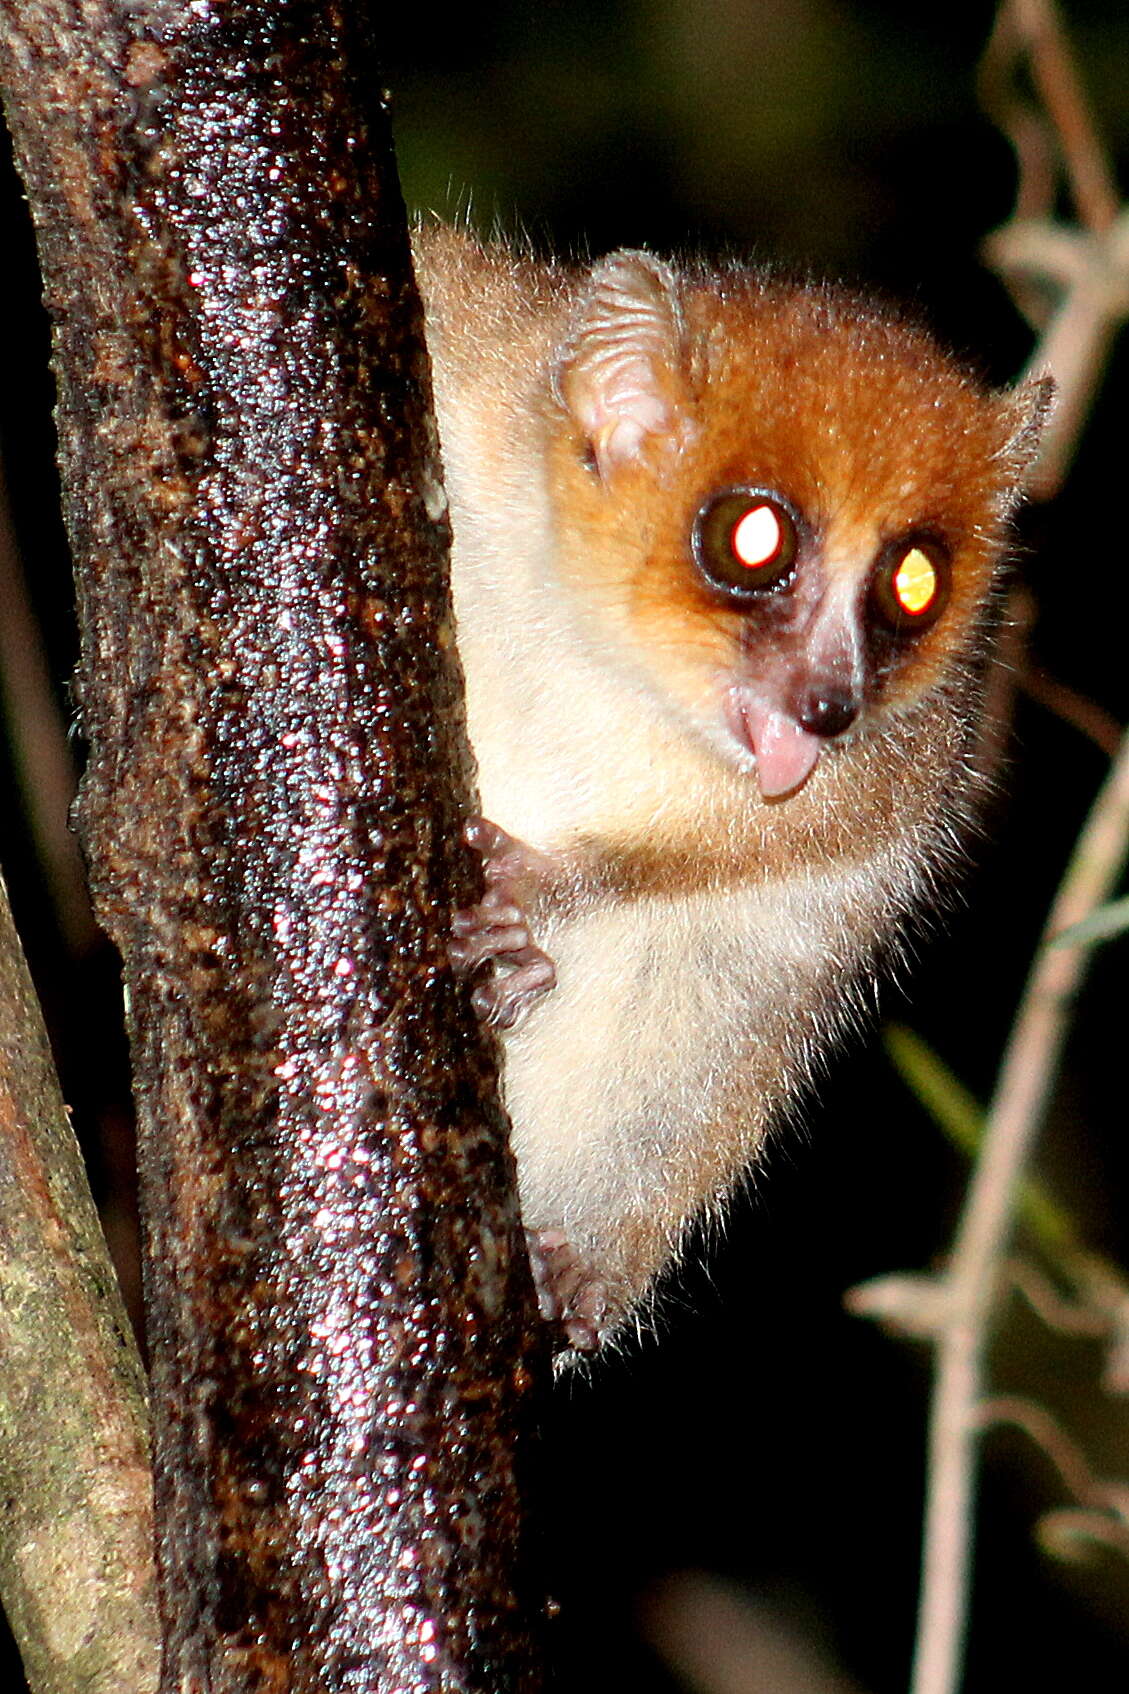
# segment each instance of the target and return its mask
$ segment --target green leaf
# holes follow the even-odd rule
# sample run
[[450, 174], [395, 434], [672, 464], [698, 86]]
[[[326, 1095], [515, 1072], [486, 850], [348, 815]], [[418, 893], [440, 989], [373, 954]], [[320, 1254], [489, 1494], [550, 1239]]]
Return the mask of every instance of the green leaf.
[[1129, 929], [1129, 895], [1099, 907], [1086, 918], [1055, 935], [1047, 945], [1054, 946], [1091, 944], [1109, 939]]
[[895, 1068], [917, 1099], [955, 1145], [971, 1157], [975, 1156], [982, 1142], [985, 1111], [981, 1104], [926, 1042], [906, 1025], [890, 1024], [884, 1029], [884, 1043]]
[[[949, 1140], [971, 1159], [976, 1157], [982, 1144], [987, 1113], [985, 1109], [932, 1048], [917, 1033], [904, 1026], [891, 1023], [884, 1031], [884, 1044], [897, 1072]], [[1083, 1252], [1082, 1238], [1072, 1217], [1045, 1185], [1036, 1179], [1026, 1179], [1020, 1189], [1019, 1216], [1045, 1253], [1057, 1260]]]

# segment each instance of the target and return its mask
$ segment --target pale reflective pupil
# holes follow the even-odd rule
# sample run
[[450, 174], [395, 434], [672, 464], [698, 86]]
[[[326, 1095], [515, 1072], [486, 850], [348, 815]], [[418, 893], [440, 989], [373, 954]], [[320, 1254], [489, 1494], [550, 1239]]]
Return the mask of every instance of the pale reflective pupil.
[[773, 561], [780, 551], [783, 540], [782, 524], [776, 512], [769, 505], [760, 505], [750, 509], [734, 526], [730, 540], [733, 554], [740, 563], [751, 568], [761, 567]]
[[895, 597], [900, 607], [908, 613], [918, 615], [928, 608], [936, 595], [938, 583], [936, 570], [925, 553], [919, 548], [912, 548], [907, 553], [894, 573], [892, 585]]

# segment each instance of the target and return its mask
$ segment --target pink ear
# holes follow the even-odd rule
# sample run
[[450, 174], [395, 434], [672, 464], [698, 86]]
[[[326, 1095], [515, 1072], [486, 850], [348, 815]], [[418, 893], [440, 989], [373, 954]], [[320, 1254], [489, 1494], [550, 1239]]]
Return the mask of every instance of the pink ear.
[[639, 457], [647, 438], [672, 432], [674, 408], [681, 384], [683, 331], [675, 278], [668, 265], [643, 252], [619, 251], [594, 266], [574, 313], [572, 329], [556, 369], [557, 393], [589, 441], [601, 477], [607, 481], [622, 465]]

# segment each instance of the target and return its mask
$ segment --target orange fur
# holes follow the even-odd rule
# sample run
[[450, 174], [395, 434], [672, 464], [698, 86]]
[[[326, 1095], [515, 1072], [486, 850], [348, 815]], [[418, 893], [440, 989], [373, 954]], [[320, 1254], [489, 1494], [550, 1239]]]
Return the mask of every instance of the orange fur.
[[[832, 287], [796, 287], [752, 269], [676, 268], [644, 254], [616, 254], [586, 272], [536, 262], [436, 227], [416, 235], [454, 531], [453, 585], [485, 815], [542, 854], [534, 901], [537, 938], [558, 961], [559, 985], [507, 1039], [507, 1086], [527, 1224], [564, 1228], [612, 1287], [611, 1320], [621, 1318], [676, 1246], [688, 1216], [723, 1192], [849, 1015], [852, 994], [953, 854], [960, 821], [974, 809], [979, 779], [972, 756], [989, 645], [987, 613], [1013, 507], [1048, 399], [1043, 385], [995, 394], [894, 313]], [[775, 592], [731, 597], [705, 576], [690, 540], [702, 504], [729, 488], [767, 489], [799, 522], [795, 573]], [[872, 586], [886, 545], [922, 533], [950, 559], [951, 585], [938, 621], [904, 641], [881, 628]]]

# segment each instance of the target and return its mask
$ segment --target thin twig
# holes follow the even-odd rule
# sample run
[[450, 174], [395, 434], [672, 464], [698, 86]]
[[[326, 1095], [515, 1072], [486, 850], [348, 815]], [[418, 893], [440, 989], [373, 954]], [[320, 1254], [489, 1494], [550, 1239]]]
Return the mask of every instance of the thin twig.
[[977, 81], [980, 101], [986, 113], [1009, 141], [1016, 155], [1017, 183], [1013, 219], [1020, 220], [1042, 219], [1052, 214], [1058, 173], [1058, 148], [1043, 111], [1017, 90], [1015, 72], [1025, 50], [1014, 9], [1005, 4], [1000, 9], [980, 64]]
[[1038, 1526], [1040, 1544], [1053, 1556], [1060, 1559], [1078, 1556], [1080, 1546], [1087, 1553], [1095, 1546], [1101, 1546], [1124, 1557], [1129, 1557], [1129, 1535], [1122, 1519], [1095, 1508], [1060, 1508], [1043, 1515]]
[[1074, 202], [1083, 225], [1095, 233], [1110, 227], [1119, 210], [1119, 195], [1086, 100], [1071, 49], [1053, 0], [1010, 0], [1010, 11], [1019, 39], [1028, 54], [1034, 81], [1057, 137]]
[[1035, 665], [1025, 664], [1019, 679], [1019, 688], [1032, 700], [1086, 737], [1108, 757], [1115, 756], [1122, 734], [1122, 728], [1115, 717], [1095, 702]]
[[999, 1396], [983, 1403], [979, 1414], [983, 1429], [1008, 1424], [1024, 1433], [1055, 1467], [1062, 1482], [1078, 1503], [1075, 1507], [1058, 1508], [1044, 1514], [1039, 1523], [1040, 1539], [1048, 1551], [1060, 1558], [1075, 1555], [1079, 1542], [1099, 1543], [1124, 1557], [1129, 1556], [1129, 1490], [1123, 1480], [1104, 1478], [1095, 1471], [1083, 1449], [1046, 1408], [1021, 1396]]
[[[1094, 398], [1116, 333], [1129, 312], [1129, 213], [1122, 211], [1113, 170], [1087, 103], [1068, 42], [1053, 0], [1005, 0], [981, 65], [980, 84], [982, 101], [1015, 147], [1019, 176], [1015, 209], [1009, 222], [986, 241], [985, 253], [1010, 290], [1017, 305], [1042, 335], [1028, 372], [1051, 372], [1057, 384], [1057, 403], [1028, 483], [1028, 493], [1036, 499], [1048, 499], [1060, 486]], [[1054, 157], [1060, 160], [1079, 223], [1075, 227], [1054, 223]], [[1014, 73], [1022, 57], [1027, 59], [1044, 110], [1039, 114], [1014, 91]]]
[[[1074, 280], [1068, 285], [1030, 361], [1027, 374], [1051, 372], [1057, 385], [1056, 405], [1027, 485], [1029, 495], [1041, 501], [1051, 497], [1061, 486], [1096, 395], [1117, 332], [1129, 314], [1129, 211], [1123, 211], [1104, 232], [1007, 229], [993, 238], [992, 248], [1001, 267], [1035, 270], [1037, 247], [1041, 239], [1048, 259], [1042, 275], [1049, 279], [1056, 274], [1064, 241], [1074, 242], [1076, 269]], [[1031, 260], [1015, 249], [1029, 248]]]
[[[1042, 1117], [1067, 1032], [1070, 1006], [1093, 949], [1043, 945], [1036, 956], [1008, 1046], [947, 1278], [949, 1302], [940, 1345], [930, 1432], [929, 1490], [924, 1538], [923, 1577], [912, 1694], [952, 1694], [957, 1685], [967, 1615], [975, 1484], [978, 1414], [994, 1295], [1012, 1226], [1021, 1175]], [[1045, 943], [1085, 917], [1111, 895], [1129, 852], [1129, 739], [1127, 735], [1077, 844], [1045, 927]]]
[[1102, 1338], [1109, 1334], [1112, 1320], [1108, 1305], [1096, 1301], [1065, 1297], [1036, 1265], [1016, 1256], [1009, 1261], [1006, 1268], [1009, 1282], [1048, 1329], [1063, 1336]]
[[1121, 1518], [1124, 1530], [1125, 1504], [1122, 1485], [1109, 1482], [1097, 1475], [1082, 1448], [1044, 1406], [1020, 1396], [996, 1396], [980, 1405], [978, 1419], [982, 1430], [1008, 1425], [1022, 1432], [1041, 1451], [1054, 1467], [1066, 1489], [1072, 1494], [1076, 1502], [1090, 1510], [1106, 1512]]

